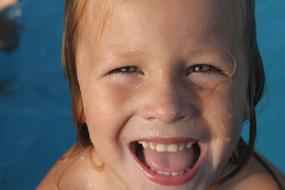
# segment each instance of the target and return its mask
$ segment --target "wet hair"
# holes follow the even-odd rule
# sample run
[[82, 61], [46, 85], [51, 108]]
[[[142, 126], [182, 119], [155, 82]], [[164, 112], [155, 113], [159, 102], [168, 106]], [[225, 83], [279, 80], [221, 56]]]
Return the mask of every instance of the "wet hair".
[[[246, 164], [252, 155], [254, 155], [258, 158], [257, 154], [254, 153], [254, 147], [256, 135], [256, 118], [255, 107], [261, 99], [264, 91], [265, 77], [263, 63], [258, 47], [256, 35], [255, 8], [255, 0], [233, 0], [241, 6], [244, 20], [243, 34], [243, 41], [245, 48], [246, 59], [248, 70], [248, 88], [247, 94], [250, 113], [249, 120], [249, 139], [247, 143], [241, 138], [237, 147], [230, 160], [230, 162], [237, 166], [233, 171], [217, 182], [213, 185], [212, 189], [216, 189], [221, 184], [236, 175]], [[68, 80], [71, 91], [72, 98], [73, 112], [77, 133], [77, 148], [83, 148], [89, 146], [91, 142], [84, 116], [82, 102], [76, 69], [76, 49], [82, 28], [81, 26], [81, 19], [85, 16], [84, 12], [87, 7], [88, 0], [66, 0], [65, 9], [65, 19], [63, 45], [62, 47], [63, 53], [62, 60], [66, 76]], [[94, 0], [98, 10], [104, 9], [105, 16], [109, 13], [103, 5], [102, 1]], [[272, 175], [281, 189], [280, 183], [275, 175], [263, 161], [261, 161], [265, 167]], [[104, 16], [99, 17], [103, 18]]]

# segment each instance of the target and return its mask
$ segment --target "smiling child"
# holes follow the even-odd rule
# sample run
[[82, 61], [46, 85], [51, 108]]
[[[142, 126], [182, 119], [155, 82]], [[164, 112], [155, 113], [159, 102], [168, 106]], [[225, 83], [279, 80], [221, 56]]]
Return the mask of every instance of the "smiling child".
[[[243, 190], [261, 189], [272, 190], [282, 189], [285, 177], [266, 160], [254, 152], [254, 145], [256, 124], [255, 119], [255, 107], [262, 95], [264, 82], [263, 67], [256, 40], [254, 9], [254, 1], [250, 0], [130, 0], [66, 0], [65, 31], [63, 46], [63, 62], [72, 93], [74, 113], [78, 135], [78, 141], [51, 170], [37, 189], [80, 190], [204, 190], [210, 189]], [[241, 128], [247, 120], [250, 125], [250, 138], [247, 144], [241, 138]]]

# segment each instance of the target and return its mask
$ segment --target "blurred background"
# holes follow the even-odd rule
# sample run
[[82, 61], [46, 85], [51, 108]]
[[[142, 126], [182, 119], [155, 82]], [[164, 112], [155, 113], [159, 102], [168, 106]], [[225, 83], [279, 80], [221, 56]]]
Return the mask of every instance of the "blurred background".
[[[63, 28], [64, 0], [56, 0], [43, 1], [35, 0], [22, 0], [17, 6], [1, 8], [1, 4], [8, 0], [0, 0], [0, 35], [5, 36], [6, 42], [0, 39], [0, 88], [0, 190], [30, 190], [35, 188], [54, 163], [75, 141], [75, 131], [73, 127], [69, 92], [61, 64], [61, 43]], [[260, 50], [264, 60], [267, 79], [265, 97], [258, 107], [258, 134], [256, 148], [285, 173], [285, 150], [282, 139], [285, 138], [285, 113], [284, 109], [285, 103], [285, 36], [285, 15], [284, 10], [285, 2], [281, 0], [257, 0], [256, 4], [257, 26]], [[3, 32], [9, 27], [9, 33]], [[246, 129], [242, 135], [247, 136]]]

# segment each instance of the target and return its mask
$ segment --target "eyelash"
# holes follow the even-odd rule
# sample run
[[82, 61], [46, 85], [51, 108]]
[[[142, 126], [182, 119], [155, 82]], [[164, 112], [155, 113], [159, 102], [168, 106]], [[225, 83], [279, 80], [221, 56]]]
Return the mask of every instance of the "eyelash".
[[[207, 74], [216, 73], [225, 74], [221, 69], [215, 66], [207, 64], [197, 64], [192, 66], [188, 69], [187, 74], [188, 75], [192, 73], [198, 72], [199, 73]], [[202, 70], [205, 69], [207, 70]]]
[[[185, 75], [188, 75], [196, 72], [205, 74], [218, 73], [224, 74], [224, 72], [220, 69], [218, 67], [206, 64], [197, 64], [192, 66], [187, 70], [187, 74]], [[124, 66], [126, 67], [121, 67], [113, 70], [113, 71], [110, 72], [110, 74], [117, 74], [115, 73], [122, 74], [131, 74], [137, 72], [144, 74], [142, 73], [144, 72], [139, 71], [138, 67], [134, 66]]]
[[[126, 67], [121, 67], [113, 70], [112, 72], [111, 70], [111, 74], [117, 74], [115, 73], [123, 74], [127, 74], [137, 72], [139, 71], [137, 67], [135, 66], [124, 66]], [[134, 70], [133, 71], [129, 71], [126, 69], [131, 69], [134, 68]]]

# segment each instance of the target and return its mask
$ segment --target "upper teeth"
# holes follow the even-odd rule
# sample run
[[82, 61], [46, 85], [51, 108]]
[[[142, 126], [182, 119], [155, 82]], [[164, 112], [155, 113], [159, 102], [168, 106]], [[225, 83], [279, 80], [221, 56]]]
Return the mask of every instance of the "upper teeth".
[[178, 144], [162, 144], [150, 142], [142, 141], [137, 142], [143, 146], [143, 148], [149, 148], [155, 151], [160, 152], [174, 152], [183, 151], [185, 148], [190, 149], [192, 147], [193, 143], [193, 142], [182, 143]]

